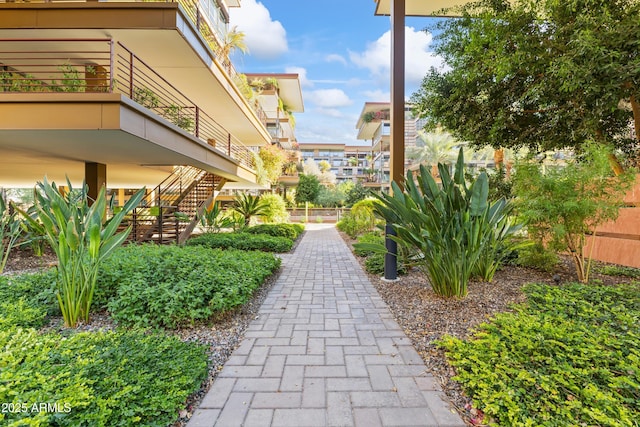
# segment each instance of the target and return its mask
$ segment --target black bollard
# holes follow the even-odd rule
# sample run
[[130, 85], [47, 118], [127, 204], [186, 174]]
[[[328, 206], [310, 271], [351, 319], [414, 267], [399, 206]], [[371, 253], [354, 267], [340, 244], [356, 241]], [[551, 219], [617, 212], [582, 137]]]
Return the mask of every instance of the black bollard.
[[393, 226], [387, 223], [385, 227], [385, 245], [387, 252], [385, 255], [384, 268], [384, 279], [389, 281], [397, 280], [397, 242], [390, 238], [389, 236], [396, 236]]

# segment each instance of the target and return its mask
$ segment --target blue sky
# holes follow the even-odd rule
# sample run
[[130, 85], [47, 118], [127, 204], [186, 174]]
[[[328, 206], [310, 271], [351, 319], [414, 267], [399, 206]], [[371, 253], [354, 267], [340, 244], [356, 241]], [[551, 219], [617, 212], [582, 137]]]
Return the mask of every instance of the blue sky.
[[[244, 33], [249, 52], [244, 55], [233, 54], [234, 63], [240, 72], [253, 73], [299, 73], [306, 112], [296, 114], [296, 135], [299, 142], [357, 143], [355, 124], [366, 101], [389, 102], [390, 22], [388, 17], [374, 16], [375, 0], [241, 0], [241, 8], [230, 8], [230, 27], [236, 26]], [[418, 88], [423, 76], [431, 66], [441, 67], [441, 60], [432, 53], [432, 37], [422, 30], [434, 22], [428, 18], [406, 18], [406, 98]]]

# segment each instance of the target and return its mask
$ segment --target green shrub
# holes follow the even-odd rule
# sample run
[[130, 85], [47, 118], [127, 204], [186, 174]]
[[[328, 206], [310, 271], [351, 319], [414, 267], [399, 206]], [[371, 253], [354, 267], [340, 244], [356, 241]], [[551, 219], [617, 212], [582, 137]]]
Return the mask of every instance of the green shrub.
[[559, 262], [559, 257], [555, 252], [545, 248], [543, 244], [539, 242], [536, 242], [529, 246], [521, 248], [517, 251], [517, 256], [515, 263], [520, 266], [527, 267], [549, 272], [553, 271], [555, 267]]
[[245, 303], [253, 293], [280, 265], [279, 259], [268, 253], [213, 249], [197, 246], [190, 247], [144, 245], [121, 248], [105, 264], [105, 268], [99, 278], [99, 288], [112, 295], [106, 305], [113, 318], [120, 324], [147, 327], [174, 327], [208, 319], [216, 312], [228, 310]]
[[121, 211], [104, 222], [104, 214], [107, 208], [106, 187], [102, 187], [91, 205], [89, 201], [88, 186], [84, 183], [82, 188], [74, 190], [68, 178], [67, 181], [68, 191], [62, 193], [54, 182], [49, 183], [46, 178], [38, 183], [35, 195], [35, 219], [27, 212], [18, 209], [33, 229], [41, 231], [57, 258], [58, 283], [57, 298], [65, 325], [71, 327], [76, 327], [79, 321], [88, 321], [91, 305], [93, 301], [97, 276], [102, 262], [128, 237], [131, 226], [118, 233], [118, 228], [125, 215], [137, 205], [144, 195], [144, 189], [139, 190], [127, 202]]
[[286, 205], [284, 199], [280, 195], [267, 193], [260, 196], [260, 201], [264, 206], [263, 212], [260, 216], [263, 221], [269, 223], [286, 223], [289, 219], [289, 215], [286, 209]]
[[632, 426], [640, 417], [640, 341], [638, 337], [638, 325], [640, 321], [640, 285], [601, 286], [573, 284], [563, 287], [532, 285], [526, 288], [529, 302], [516, 308], [516, 312], [498, 314], [490, 323], [481, 325], [469, 342], [447, 336], [440, 344], [446, 348], [448, 358], [457, 371], [456, 380], [462, 383], [466, 393], [473, 398], [476, 406], [499, 425], [538, 426], [583, 425]]
[[277, 237], [282, 237], [287, 238], [291, 240], [296, 240], [304, 229], [300, 224], [258, 224], [260, 225], [253, 226], [246, 229], [245, 232], [253, 234], [263, 234], [272, 236]]
[[[366, 257], [365, 262], [365, 268], [368, 273], [373, 274], [384, 274], [384, 266], [385, 254], [383, 253], [377, 252], [371, 254]], [[402, 256], [399, 254], [397, 261], [397, 273], [401, 275], [406, 274], [407, 270]]]
[[16, 244], [22, 231], [19, 218], [15, 211], [9, 208], [1, 194], [0, 195], [0, 274], [2, 274], [9, 257], [11, 251]]
[[369, 231], [373, 231], [376, 227], [382, 223], [376, 216], [374, 212], [374, 206], [380, 202], [375, 199], [369, 198], [356, 202], [349, 212], [345, 214], [341, 220], [337, 224], [337, 228], [348, 235], [352, 238], [355, 238], [359, 235]]
[[22, 298], [15, 301], [6, 301], [0, 302], [0, 330], [6, 330], [14, 326], [25, 327], [40, 327], [44, 325], [47, 314], [46, 310], [42, 307], [34, 306], [26, 298]]
[[[15, 324], [22, 326], [41, 326], [44, 322], [44, 317], [41, 317], [39, 313], [44, 313], [44, 315], [59, 315], [60, 313], [56, 297], [57, 277], [55, 269], [51, 269], [44, 272], [11, 276], [0, 276], [0, 302], [7, 305], [4, 309], [0, 308], [0, 312], [9, 317], [9, 312], [13, 312], [12, 319], [18, 319], [13, 315], [22, 316], [14, 310], [23, 309], [29, 311], [31, 314]], [[5, 319], [2, 329], [13, 323]], [[32, 321], [23, 322], [33, 316]]]
[[599, 268], [599, 272], [602, 274], [614, 276], [620, 276], [633, 278], [637, 279], [640, 278], [640, 269], [636, 268], [616, 265], [607, 265]]
[[240, 233], [224, 233], [210, 234], [206, 233], [187, 240], [186, 245], [191, 246], [204, 246], [210, 248], [250, 250], [255, 250], [281, 253], [290, 251], [293, 245], [292, 239], [261, 234], [251, 234], [242, 232]]
[[[77, 333], [65, 338], [55, 334], [40, 334], [32, 329], [14, 329], [0, 332], [0, 364], [2, 368], [0, 388], [0, 402], [19, 406], [21, 412], [0, 412], [0, 424], [8, 426], [38, 425], [61, 426], [127, 426], [138, 425], [164, 427], [176, 421], [178, 412], [190, 394], [198, 390], [207, 373], [207, 356], [203, 346], [181, 342], [176, 338], [134, 331], [114, 332]], [[37, 403], [56, 404], [57, 412], [31, 411], [32, 405]]]
[[392, 238], [414, 255], [412, 259], [426, 274], [435, 293], [440, 296], [461, 298], [466, 296], [469, 279], [474, 274], [490, 279], [510, 248], [507, 239], [519, 229], [509, 220], [510, 204], [502, 199], [492, 203], [488, 200], [488, 179], [486, 173], [481, 173], [469, 186], [464, 177], [464, 151], [460, 149], [454, 175], [450, 174], [448, 167], [442, 163], [438, 165], [441, 183], [437, 183], [428, 169], [421, 164], [419, 176], [414, 177], [412, 173], [407, 173], [404, 192], [396, 182], [392, 182], [393, 195], [387, 194], [377, 195], [382, 203], [375, 206], [375, 211], [391, 225], [398, 235]]
[[[368, 232], [358, 237], [357, 240], [358, 243], [372, 244], [385, 245], [385, 238], [380, 233], [372, 232]], [[368, 248], [354, 247], [354, 253], [358, 256], [363, 257], [367, 257], [377, 252]]]

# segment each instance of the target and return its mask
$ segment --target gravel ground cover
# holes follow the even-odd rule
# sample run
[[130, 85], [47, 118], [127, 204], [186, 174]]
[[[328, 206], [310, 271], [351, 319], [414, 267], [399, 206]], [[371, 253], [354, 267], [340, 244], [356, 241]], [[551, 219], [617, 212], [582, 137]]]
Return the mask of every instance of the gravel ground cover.
[[[423, 359], [428, 369], [439, 381], [444, 391], [465, 421], [471, 426], [474, 419], [478, 420], [478, 412], [457, 382], [451, 379], [456, 373], [448, 363], [443, 350], [438, 347], [435, 342], [446, 334], [461, 338], [468, 338], [476, 325], [488, 321], [495, 313], [509, 311], [511, 304], [524, 302], [523, 286], [529, 283], [539, 283], [552, 284], [578, 281], [571, 259], [562, 256], [560, 263], [553, 272], [545, 272], [517, 266], [506, 266], [497, 272], [492, 283], [474, 281], [470, 282], [468, 296], [461, 300], [441, 298], [434, 293], [424, 275], [415, 269], [411, 269], [396, 282], [383, 281], [380, 276], [368, 274], [370, 280], [390, 308], [393, 315]], [[592, 279], [607, 284], [630, 282], [630, 278], [606, 276], [597, 272], [600, 264], [595, 263], [592, 273]], [[351, 247], [357, 242], [344, 233], [340, 233], [345, 242]], [[364, 270], [364, 257], [356, 257]]]

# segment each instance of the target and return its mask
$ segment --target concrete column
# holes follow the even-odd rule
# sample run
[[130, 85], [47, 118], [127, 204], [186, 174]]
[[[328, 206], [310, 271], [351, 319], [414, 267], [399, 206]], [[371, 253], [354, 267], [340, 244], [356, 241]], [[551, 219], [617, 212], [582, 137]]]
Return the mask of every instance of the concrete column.
[[88, 195], [90, 199], [90, 202], [96, 199], [101, 188], [101, 187], [106, 186], [107, 181], [106, 168], [105, 164], [90, 162], [85, 162], [85, 181], [88, 186]]

